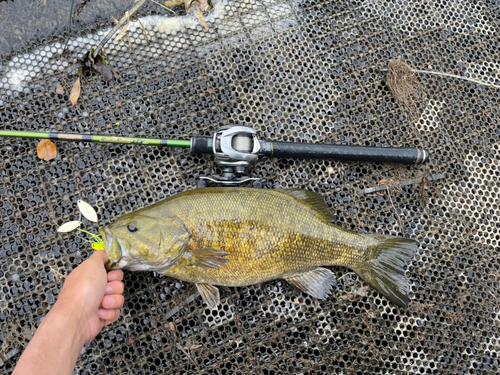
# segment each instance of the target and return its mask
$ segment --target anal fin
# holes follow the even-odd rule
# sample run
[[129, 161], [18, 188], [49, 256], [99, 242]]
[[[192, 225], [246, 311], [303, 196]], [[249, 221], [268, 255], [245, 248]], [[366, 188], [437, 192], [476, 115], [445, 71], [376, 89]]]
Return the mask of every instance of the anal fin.
[[188, 251], [188, 256], [192, 257], [190, 258], [190, 264], [194, 266], [202, 266], [212, 268], [219, 268], [229, 262], [229, 259], [225, 258], [230, 254], [224, 251], [210, 248], [201, 248], [199, 249], [192, 249]]
[[217, 309], [218, 304], [219, 306], [220, 300], [219, 289], [211, 284], [201, 283], [195, 283], [196, 286], [202, 298], [209, 308], [213, 310]]
[[337, 280], [333, 272], [327, 268], [318, 267], [316, 269], [302, 273], [283, 278], [288, 282], [304, 292], [318, 299], [324, 299], [329, 295], [331, 288], [337, 284]]

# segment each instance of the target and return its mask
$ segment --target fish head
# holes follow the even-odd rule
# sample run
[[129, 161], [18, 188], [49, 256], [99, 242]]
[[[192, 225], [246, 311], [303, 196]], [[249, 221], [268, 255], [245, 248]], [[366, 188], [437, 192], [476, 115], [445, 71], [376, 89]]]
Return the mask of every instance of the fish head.
[[158, 218], [134, 214], [136, 215], [127, 215], [119, 219], [114, 223], [99, 230], [102, 237], [109, 260], [107, 265], [107, 269], [122, 269], [138, 271], [146, 270], [157, 271], [166, 271], [174, 265], [184, 252], [190, 239], [190, 234], [180, 219], [176, 217]]

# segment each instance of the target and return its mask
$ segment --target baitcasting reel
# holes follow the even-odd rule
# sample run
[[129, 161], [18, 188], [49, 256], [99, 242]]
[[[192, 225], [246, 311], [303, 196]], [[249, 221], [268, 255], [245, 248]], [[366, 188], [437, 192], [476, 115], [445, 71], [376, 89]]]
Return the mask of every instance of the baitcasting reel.
[[[262, 182], [257, 178], [253, 178], [246, 176], [246, 169], [259, 161], [260, 143], [256, 135], [256, 131], [250, 128], [238, 126], [233, 127], [229, 126], [224, 126], [217, 131], [213, 136], [212, 143], [212, 151], [215, 163], [222, 168], [222, 176], [217, 175], [210, 177], [201, 177], [197, 184], [199, 188], [207, 187], [207, 180], [225, 186], [231, 186], [243, 184], [252, 181], [254, 187], [262, 188]], [[193, 149], [196, 144], [197, 137], [193, 137], [192, 142], [191, 152], [196, 153]]]

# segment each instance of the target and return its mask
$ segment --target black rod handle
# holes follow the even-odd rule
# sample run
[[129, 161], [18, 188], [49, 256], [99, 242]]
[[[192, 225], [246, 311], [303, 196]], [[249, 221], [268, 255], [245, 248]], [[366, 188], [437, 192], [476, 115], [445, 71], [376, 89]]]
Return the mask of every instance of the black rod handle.
[[429, 161], [429, 153], [425, 150], [414, 148], [402, 148], [376, 147], [324, 144], [299, 143], [287, 142], [278, 142], [260, 141], [261, 148], [260, 154], [267, 157], [286, 158], [315, 159], [332, 159], [344, 161], [359, 161], [410, 164], [423, 164]]

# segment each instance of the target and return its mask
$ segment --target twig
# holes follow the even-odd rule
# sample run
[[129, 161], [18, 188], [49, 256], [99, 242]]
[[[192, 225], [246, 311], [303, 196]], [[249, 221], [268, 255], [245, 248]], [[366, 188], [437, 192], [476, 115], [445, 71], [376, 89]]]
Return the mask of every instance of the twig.
[[188, 11], [188, 9], [186, 7], [193, 1], [179, 0], [172, 0], [170, 1], [165, 1], [164, 4], [166, 7], [177, 6], [184, 4], [186, 9], [186, 14]]
[[167, 320], [177, 313], [183, 305], [190, 303], [196, 298], [199, 296], [199, 292], [196, 292], [183, 301], [178, 305], [168, 312], [167, 312], [163, 318], [163, 319]]
[[[433, 174], [432, 176], [428, 177], [423, 176], [419, 178], [414, 179], [402, 182], [400, 185], [401, 188], [404, 187], [417, 184], [422, 183], [424, 178], [428, 181], [434, 181], [445, 178], [444, 174]], [[377, 192], [383, 191], [388, 189], [388, 185], [387, 184], [383, 184], [381, 185], [376, 187], [364, 189], [359, 191], [356, 195], [362, 195]]]
[[417, 73], [427, 74], [441, 76], [453, 78], [460, 79], [472, 82], [477, 84], [491, 87], [496, 88], [500, 88], [500, 86], [498, 86], [492, 83], [488, 83], [480, 80], [468, 77], [461, 76], [448, 73], [432, 71], [413, 69], [412, 67], [412, 72]]
[[14, 348], [14, 349], [6, 353], [0, 353], [0, 367], [9, 360], [21, 351], [21, 349], [19, 348]]
[[398, 219], [399, 224], [400, 226], [400, 230], [403, 231], [403, 226], [401, 218], [394, 205], [391, 194], [390, 195], [390, 190], [388, 187], [387, 191], [391, 204]]
[[493, 118], [485, 111], [483, 111], [484, 115], [488, 117], [492, 122], [494, 122]]
[[339, 278], [338, 279], [337, 281], [339, 282], [340, 281], [344, 278], [349, 275], [356, 275], [356, 273], [354, 272], [348, 272], [346, 273]]
[[171, 321], [170, 324], [170, 328], [172, 331], [177, 348], [184, 353], [190, 362], [194, 364], [198, 371], [200, 370], [197, 364], [191, 357], [190, 353], [190, 349], [187, 349], [182, 345], [180, 340], [175, 330], [175, 327]]
[[147, 34], [148, 34], [139, 18], [137, 16], [133, 16], [136, 18], [140, 25], [146, 38], [148, 44], [149, 46], [150, 42], [149, 38]]
[[429, 186], [428, 171], [425, 171], [423, 175], [421, 177], [422, 180], [420, 184], [420, 193], [421, 199], [425, 207], [425, 204], [426, 206], [428, 200], [428, 196], [426, 192], [426, 190], [428, 187]]
[[157, 2], [153, 0], [149, 0], [156, 4], [164, 8], [169, 11], [173, 14], [175, 15], [175, 12], [169, 8], [160, 3]]
[[[119, 44], [121, 43], [124, 37], [126, 37], [129, 44], [129, 51], [132, 52], [132, 47], [129, 36], [128, 36], [126, 32], [127, 32], [130, 22], [130, 16], [128, 12], [127, 13], [126, 11], [125, 16], [127, 16], [127, 22], [125, 26], [121, 27], [120, 26], [121, 30], [120, 33], [116, 36], [115, 41], [115, 42], [119, 42]], [[118, 24], [119, 24], [119, 20], [118, 22], [114, 17], [112, 17], [114, 21]]]
[[70, 34], [71, 36], [72, 27], [74, 2], [76, 0], [72, 0], [71, 4], [69, 20], [69, 27], [68, 36], [66, 40], [65, 44], [61, 53], [61, 57], [63, 55], [66, 49], [69, 42]]
[[[114, 41], [117, 42], [121, 42], [122, 40], [125, 36], [129, 26], [130, 22], [130, 16], [128, 12], [128, 10], [125, 14], [126, 19], [127, 17], [127, 23], [122, 27], [121, 25], [120, 28], [121, 30], [119, 34], [115, 37]], [[116, 24], [119, 24], [119, 21], [112, 17]]]
[[496, 297], [491, 290], [489, 292], [493, 297], [496, 301], [497, 299]]
[[92, 56], [95, 57], [101, 52], [101, 50], [113, 36], [114, 34], [126, 24], [128, 19], [142, 7], [147, 0], [138, 0], [134, 6], [123, 16], [115, 27], [102, 39], [97, 48], [96, 47]]
[[[400, 60], [392, 60], [389, 64], [387, 69], [382, 69], [382, 71], [389, 72], [395, 69], [395, 65], [398, 68], [402, 68], [410, 71], [414, 73], [434, 75], [439, 76], [460, 79], [472, 82], [478, 84], [490, 87], [496, 88], [500, 88], [500, 86], [496, 85], [492, 83], [488, 83], [477, 79], [453, 74], [436, 71], [423, 70], [417, 69], [412, 68]], [[392, 66], [391, 64], [397, 64]]]

